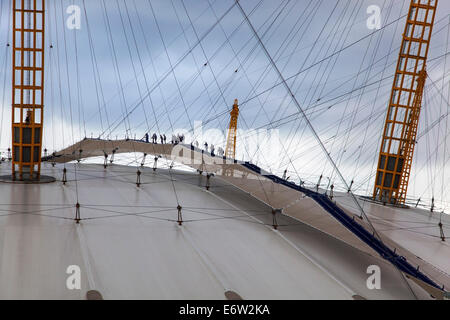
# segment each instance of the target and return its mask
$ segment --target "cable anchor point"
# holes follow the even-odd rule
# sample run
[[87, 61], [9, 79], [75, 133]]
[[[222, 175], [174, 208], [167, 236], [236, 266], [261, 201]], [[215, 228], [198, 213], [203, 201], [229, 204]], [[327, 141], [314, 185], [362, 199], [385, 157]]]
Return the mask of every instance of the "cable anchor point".
[[319, 186], [320, 188], [321, 181], [323, 177], [323, 175], [320, 175], [318, 182], [316, 186], [316, 192], [320, 191], [319, 190]]
[[63, 168], [63, 175], [62, 179], [63, 185], [66, 185], [67, 181], [67, 169], [65, 168]]
[[107, 167], [108, 157], [108, 155], [105, 151], [104, 156], [104, 169], [108, 168]]
[[157, 169], [157, 163], [159, 158], [157, 157], [155, 157], [154, 160], [153, 171], [156, 171]]
[[80, 211], [80, 207], [81, 207], [79, 203], [77, 201], [76, 207], [76, 211], [75, 220], [77, 224], [79, 224], [81, 220]]
[[147, 155], [147, 153], [144, 153], [143, 156], [143, 158], [141, 162], [141, 166], [142, 168], [145, 164], [145, 162]]
[[178, 213], [178, 218], [177, 222], [179, 226], [181, 226], [183, 222], [182, 215], [182, 208], [179, 204], [177, 207]]
[[140, 187], [141, 183], [141, 171], [139, 170], [137, 170], [137, 177], [136, 184], [138, 188]]
[[282, 213], [282, 209], [272, 209], [272, 225], [275, 230], [279, 229], [278, 228], [277, 215], [277, 213], [280, 214]]
[[206, 190], [208, 190], [209, 192], [210, 186], [210, 179], [212, 175], [208, 173], [206, 176]]
[[354, 180], [352, 180], [349, 187], [347, 192], [350, 193], [352, 189], [353, 183], [354, 185]]

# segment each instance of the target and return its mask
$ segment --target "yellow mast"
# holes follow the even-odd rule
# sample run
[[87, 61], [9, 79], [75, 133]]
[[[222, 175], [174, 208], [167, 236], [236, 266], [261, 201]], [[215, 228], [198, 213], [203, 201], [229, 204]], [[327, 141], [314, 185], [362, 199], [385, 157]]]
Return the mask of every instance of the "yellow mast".
[[231, 116], [229, 128], [228, 132], [227, 143], [225, 151], [225, 156], [230, 159], [235, 159], [236, 148], [237, 126], [237, 122], [239, 114], [238, 100], [236, 99], [235, 99], [232, 111], [230, 113]]
[[410, 6], [397, 65], [392, 91], [385, 123], [378, 163], [373, 198], [382, 202], [401, 205], [405, 204], [408, 185], [416, 140], [419, 119], [426, 76], [426, 63], [438, 0], [411, 0]]
[[13, 5], [13, 45], [12, 102], [12, 180], [40, 180], [41, 157], [43, 126], [44, 69], [44, 45], [45, 23], [45, 0], [13, 0]]

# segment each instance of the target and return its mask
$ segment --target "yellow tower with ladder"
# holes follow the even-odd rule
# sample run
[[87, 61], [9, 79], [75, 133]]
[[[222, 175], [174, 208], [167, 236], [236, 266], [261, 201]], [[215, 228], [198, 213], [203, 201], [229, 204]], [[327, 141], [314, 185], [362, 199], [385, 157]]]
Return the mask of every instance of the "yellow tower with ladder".
[[13, 38], [12, 106], [12, 180], [21, 180], [38, 181], [40, 177], [43, 127], [44, 67], [45, 0], [11, 0], [13, 4]]
[[374, 187], [373, 198], [384, 203], [399, 205], [405, 204], [414, 151], [426, 77], [426, 64], [438, 0], [411, 0], [410, 6], [397, 65], [395, 76], [383, 133]]
[[230, 159], [235, 159], [236, 154], [236, 150], [237, 128], [237, 122], [239, 114], [239, 110], [238, 101], [236, 98], [231, 112], [230, 113], [231, 117], [230, 122], [227, 139], [227, 143], [225, 151], [225, 156]]

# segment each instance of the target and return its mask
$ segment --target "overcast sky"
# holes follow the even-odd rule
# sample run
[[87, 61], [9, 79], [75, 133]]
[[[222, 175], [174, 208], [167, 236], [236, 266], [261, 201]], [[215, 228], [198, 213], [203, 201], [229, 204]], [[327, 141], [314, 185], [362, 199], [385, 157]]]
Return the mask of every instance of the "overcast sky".
[[[50, 150], [56, 150], [86, 136], [120, 138], [127, 134], [141, 138], [145, 132], [170, 133], [176, 129], [193, 130], [195, 121], [203, 121], [203, 131], [214, 128], [224, 131], [229, 121], [228, 113], [236, 97], [242, 103], [239, 128], [246, 131], [239, 136], [238, 157], [254, 161], [279, 173], [286, 168], [313, 181], [322, 173], [333, 176], [292, 101], [286, 94], [286, 89], [279, 84], [280, 80], [233, 0], [47, 0], [45, 108], [45, 146]], [[241, 4], [255, 29], [303, 108], [308, 111], [314, 126], [349, 180], [354, 178], [370, 190], [365, 180], [372, 182], [373, 163], [379, 149], [380, 137], [405, 21], [410, 0], [242, 0]], [[428, 71], [432, 81], [428, 81], [426, 93], [426, 111], [422, 113], [417, 162], [418, 176], [414, 194], [439, 197], [450, 190], [445, 149], [446, 137], [450, 131], [445, 129], [446, 121], [430, 126], [448, 112], [448, 100], [450, 59], [446, 59], [450, 2], [440, 0], [429, 58]], [[0, 148], [4, 151], [10, 144], [10, 110], [11, 48], [6, 46], [11, 37], [8, 25], [10, 0], [0, 0], [0, 85], [5, 89], [0, 96], [1, 110]], [[381, 9], [380, 30], [369, 29], [367, 8], [375, 5]], [[71, 4], [80, 8], [80, 29], [69, 29], [66, 24], [76, 22], [66, 10]], [[261, 144], [270, 129], [279, 129], [275, 153], [271, 143]], [[223, 145], [223, 137], [197, 137], [198, 140], [211, 140]], [[259, 142], [247, 139], [258, 137], [251, 129], [261, 129]]]

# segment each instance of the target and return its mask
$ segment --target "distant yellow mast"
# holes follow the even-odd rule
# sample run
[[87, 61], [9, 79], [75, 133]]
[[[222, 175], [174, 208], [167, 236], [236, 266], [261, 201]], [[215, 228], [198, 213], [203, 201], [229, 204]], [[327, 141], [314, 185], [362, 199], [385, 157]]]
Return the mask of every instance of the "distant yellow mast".
[[225, 156], [230, 159], [235, 159], [236, 149], [237, 127], [237, 122], [239, 114], [238, 100], [236, 99], [235, 99], [232, 111], [230, 113], [231, 117], [230, 122], [228, 133], [227, 143], [225, 152]]
[[44, 69], [44, 45], [45, 23], [45, 0], [11, 0], [13, 4], [13, 45], [12, 102], [12, 180], [39, 180], [40, 178], [43, 125]]

